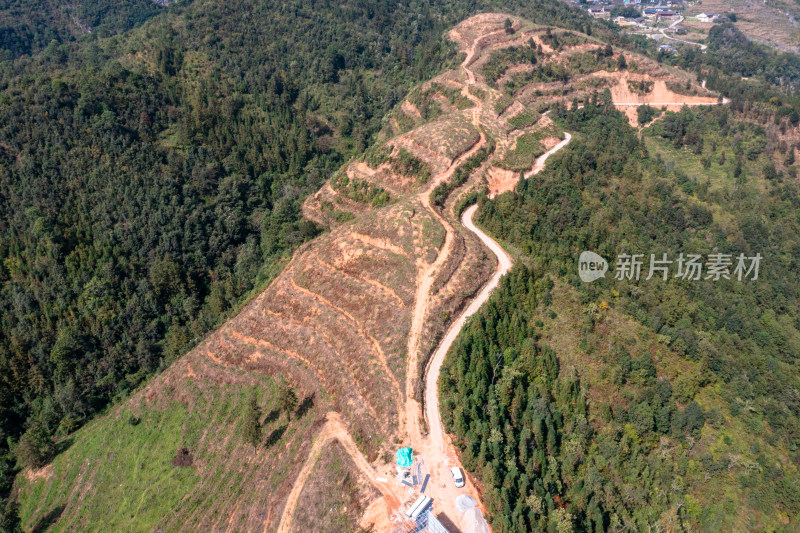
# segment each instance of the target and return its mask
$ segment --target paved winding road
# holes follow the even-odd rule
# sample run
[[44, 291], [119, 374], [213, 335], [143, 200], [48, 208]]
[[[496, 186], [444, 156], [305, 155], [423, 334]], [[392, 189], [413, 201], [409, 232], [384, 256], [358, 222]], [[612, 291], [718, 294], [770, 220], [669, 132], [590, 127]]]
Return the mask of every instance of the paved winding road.
[[[502, 247], [474, 224], [473, 217], [478, 208], [477, 204], [465, 210], [461, 218], [463, 226], [477, 236], [497, 257], [498, 263], [494, 274], [480, 292], [450, 326], [431, 359], [425, 378], [425, 412], [429, 428], [428, 447], [426, 451], [428, 459], [432, 461], [431, 467], [433, 480], [448, 480], [437, 492], [438, 498], [447, 510], [451, 509], [455, 499], [462, 491], [455, 488], [450, 481], [449, 469], [453, 466], [460, 465], [444, 429], [441, 418], [439, 402], [438, 380], [445, 357], [469, 317], [478, 311], [498, 285], [500, 280], [512, 267], [512, 260]], [[543, 169], [548, 158], [566, 146], [571, 141], [571, 135], [565, 132], [565, 139], [535, 161], [534, 167], [524, 178], [532, 177]], [[461, 524], [465, 533], [477, 533], [490, 530], [480, 514], [472, 515]]]
[[[497, 256], [498, 264], [496, 271], [477, 296], [450, 326], [431, 359], [425, 381], [425, 409], [429, 427], [428, 458], [433, 460], [431, 467], [433, 479], [446, 482], [435, 492], [447, 511], [452, 509], [456, 497], [464, 491], [454, 488], [449, 470], [453, 466], [458, 465], [458, 460], [450, 444], [442, 423], [439, 405], [438, 379], [446, 355], [468, 318], [479, 310], [499, 283], [501, 277], [509, 271], [512, 265], [511, 258], [495, 241], [474, 225], [473, 217], [478, 207], [477, 203], [465, 210], [461, 219], [464, 226], [473, 233]], [[488, 525], [479, 513], [471, 516], [474, 523], [461, 523], [464, 533], [476, 533], [489, 530]], [[450, 519], [458, 519], [455, 515]]]

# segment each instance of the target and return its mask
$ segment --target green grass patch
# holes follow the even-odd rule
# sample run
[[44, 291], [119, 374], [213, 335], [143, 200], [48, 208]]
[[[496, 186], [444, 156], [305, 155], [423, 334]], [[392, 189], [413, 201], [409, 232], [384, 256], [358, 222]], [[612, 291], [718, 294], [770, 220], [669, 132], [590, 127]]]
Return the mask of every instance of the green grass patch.
[[541, 141], [545, 137], [558, 135], [554, 128], [545, 129], [523, 134], [518, 138], [517, 143], [514, 149], [507, 152], [500, 164], [501, 167], [511, 171], [522, 172], [528, 170], [532, 167], [535, 158], [541, 155], [546, 151], [544, 146]]
[[[23, 524], [33, 527], [37, 521], [36, 511], [44, 514], [69, 503], [72, 489], [77, 485], [86, 485], [94, 491], [75, 511], [82, 531], [148, 531], [196, 487], [200, 479], [193, 468], [173, 467], [170, 463], [180, 447], [196, 445], [199, 432], [191, 427], [199, 423], [211, 423], [211, 416], [190, 419], [185, 405], [174, 402], [163, 410], [145, 411], [140, 416], [127, 409], [121, 409], [119, 417], [107, 416], [79, 431], [71, 448], [53, 461], [53, 483], [41, 478], [32, 483], [22, 482], [20, 488], [20, 513]], [[128, 422], [131, 416], [139, 416], [142, 421], [135, 426]], [[54, 530], [66, 530], [65, 519]], [[190, 422], [188, 429], [183, 427], [185, 422]]]
[[403, 176], [409, 177], [414, 176], [419, 184], [427, 183], [431, 176], [431, 172], [430, 165], [426, 162], [418, 158], [403, 148], [400, 148], [395, 158], [391, 160], [392, 169], [397, 173]]
[[516, 129], [522, 129], [534, 125], [538, 121], [541, 116], [540, 114], [530, 109], [526, 109], [507, 120]]
[[350, 199], [357, 202], [370, 205], [373, 207], [381, 207], [391, 202], [391, 195], [384, 189], [367, 181], [356, 178], [350, 178], [346, 173], [341, 172], [331, 180], [331, 185], [337, 192]]
[[332, 218], [339, 223], [344, 223], [354, 219], [355, 215], [348, 211], [341, 210], [335, 207], [333, 203], [329, 201], [322, 201], [321, 204], [322, 211], [328, 216]]
[[536, 64], [539, 60], [542, 52], [531, 38], [527, 46], [502, 48], [492, 52], [481, 72], [490, 85], [496, 86], [496, 80], [501, 77], [506, 70], [512, 66], [520, 64]]
[[513, 104], [514, 100], [511, 96], [507, 95], [501, 95], [497, 100], [494, 105], [494, 110], [498, 115], [503, 113], [507, 108]]
[[385, 162], [389, 161], [391, 150], [391, 148], [383, 144], [376, 144], [369, 148], [364, 155], [364, 161], [372, 168], [376, 168]]
[[[242, 426], [246, 402], [251, 390], [249, 386], [219, 384], [180, 378], [175, 382], [181, 395], [168, 395], [152, 402], [134, 399], [80, 429], [68, 439], [68, 448], [51, 462], [49, 475], [30, 481], [21, 475], [18, 480], [21, 523], [27, 531], [52, 520], [51, 531], [103, 532], [108, 531], [144, 532], [162, 528], [169, 530], [178, 522], [191, 529], [201, 529], [210, 517], [202, 518], [208, 505], [222, 512], [235, 501], [235, 495], [252, 493], [250, 470], [242, 469], [253, 449], [243, 443]], [[284, 416], [275, 416], [264, 422], [262, 446], [283, 450], [287, 443], [305, 435], [314, 415], [293, 416], [288, 425]], [[268, 494], [290, 473], [296, 446], [281, 456], [280, 464], [270, 465], [259, 477], [265, 480]], [[270, 377], [259, 377], [257, 383], [261, 398], [262, 416], [274, 409], [276, 400], [275, 383]], [[189, 449], [192, 465], [178, 467], [172, 463], [181, 448]], [[259, 460], [251, 468], [264, 467]], [[231, 460], [238, 453], [242, 460]], [[181, 396], [183, 401], [171, 400]]]

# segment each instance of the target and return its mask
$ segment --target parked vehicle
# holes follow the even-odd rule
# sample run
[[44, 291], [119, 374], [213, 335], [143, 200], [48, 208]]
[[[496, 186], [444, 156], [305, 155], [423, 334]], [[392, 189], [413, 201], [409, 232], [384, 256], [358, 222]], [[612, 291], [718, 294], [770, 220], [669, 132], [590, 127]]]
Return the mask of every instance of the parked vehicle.
[[453, 477], [455, 485], [458, 488], [464, 487], [465, 483], [464, 476], [462, 470], [458, 467], [454, 467], [450, 470]]

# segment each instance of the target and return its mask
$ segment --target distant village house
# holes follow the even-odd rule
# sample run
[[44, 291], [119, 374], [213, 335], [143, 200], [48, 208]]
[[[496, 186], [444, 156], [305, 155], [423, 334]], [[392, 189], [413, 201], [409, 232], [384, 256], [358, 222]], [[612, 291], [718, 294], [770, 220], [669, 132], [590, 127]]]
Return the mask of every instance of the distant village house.
[[718, 17], [718, 15], [713, 13], [701, 13], [696, 16], [696, 18], [701, 22], [714, 22]]

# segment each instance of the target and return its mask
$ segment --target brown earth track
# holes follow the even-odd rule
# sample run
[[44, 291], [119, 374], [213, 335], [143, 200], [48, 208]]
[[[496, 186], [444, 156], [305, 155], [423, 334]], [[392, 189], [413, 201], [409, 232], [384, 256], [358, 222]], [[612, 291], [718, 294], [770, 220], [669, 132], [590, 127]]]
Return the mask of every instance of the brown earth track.
[[[455, 234], [453, 227], [430, 204], [430, 192], [441, 182], [451, 177], [456, 168], [485, 144], [485, 137], [480, 133], [479, 140], [467, 151], [459, 155], [444, 171], [437, 174], [429, 185], [417, 197], [423, 209], [434, 217], [438, 223], [445, 228], [445, 239], [434, 261], [430, 264], [426, 264], [419, 253], [422, 248], [421, 238], [417, 236], [417, 267], [421, 272], [417, 277], [417, 290], [408, 343], [408, 360], [406, 364], [406, 403], [408, 407], [405, 419], [405, 433], [420, 437], [417, 419], [421, 413], [409, 394], [415, 384], [416, 362], [421, 330], [428, 310], [428, 300], [432, 285], [438, 274], [442, 264], [448, 259]], [[308, 478], [301, 475], [296, 482], [283, 514], [282, 524], [286, 524], [282, 530], [288, 531], [294, 507], [303, 485]], [[480, 106], [480, 100], [470, 94], [465, 85], [463, 94]], [[304, 467], [304, 472], [310, 472], [315, 460], [312, 455]], [[479, 123], [479, 115], [473, 112], [473, 124]], [[406, 145], [413, 152], [418, 147]], [[388, 508], [395, 508], [390, 504]]]
[[327, 263], [318, 256], [315, 259], [319, 266], [332, 272], [342, 274], [352, 279], [357, 280], [367, 285], [371, 288], [395, 301], [398, 305], [403, 306], [407, 304], [406, 300], [398, 294], [390, 287], [360, 274], [354, 269], [345, 268]]
[[[293, 351], [281, 348], [264, 339], [258, 339], [244, 335], [238, 331], [229, 331], [230, 335], [244, 343], [249, 344], [255, 347], [262, 346], [267, 350], [283, 356], [287, 356], [292, 359], [300, 362], [311, 369], [319, 378], [323, 383], [327, 382], [326, 374], [316, 367], [314, 363]], [[266, 354], [260, 350], [255, 353], [257, 354], [247, 358], [250, 362]]]
[[364, 327], [370, 330], [377, 331], [381, 330], [380, 324], [387, 320], [397, 320], [397, 316], [404, 308], [401, 300], [372, 292], [370, 286], [352, 278], [341, 275], [337, 276], [334, 269], [321, 270], [313, 264], [290, 282], [292, 286], [300, 286], [326, 299], [330, 302], [336, 302], [337, 307], [345, 309], [357, 320], [363, 323]]
[[[297, 478], [287, 500], [277, 533], [290, 533], [294, 511], [301, 492], [312, 471], [325, 445], [335, 438], [344, 448], [364, 477], [371, 482], [387, 501], [389, 510], [400, 507], [401, 497], [394, 492], [389, 484], [377, 482], [375, 471], [360, 451], [342, 422], [338, 413], [329, 412], [323, 429], [317, 434], [310, 453]], [[268, 531], [265, 526], [264, 533]]]
[[481, 131], [479, 141], [468, 151], [462, 154], [451, 164], [449, 168], [435, 178], [429, 188], [418, 195], [420, 201], [427, 211], [431, 213], [444, 228], [446, 232], [445, 241], [435, 261], [424, 269], [418, 279], [417, 290], [411, 328], [408, 339], [407, 361], [406, 394], [407, 409], [406, 420], [409, 435], [420, 436], [421, 432], [418, 421], [418, 417], [421, 413], [418, 403], [415, 398], [414, 392], [418, 378], [418, 360], [422, 330], [428, 309], [428, 304], [433, 284], [440, 269], [447, 259], [453, 246], [454, 234], [453, 227], [430, 205], [430, 193], [440, 183], [450, 178], [457, 168], [467, 159], [484, 146], [486, 141], [485, 137]]
[[[352, 351], [346, 349], [342, 343], [344, 339], [338, 334], [347, 335], [344, 330], [338, 328], [334, 330], [321, 328], [312, 331], [307, 325], [290, 318], [283, 314], [267, 311], [287, 337], [299, 334], [305, 341], [314, 346], [316, 350], [327, 348], [331, 354], [344, 354], [347, 355], [338, 362], [346, 368], [351, 382], [358, 391], [358, 395], [366, 400], [363, 404], [378, 423], [384, 423], [385, 419], [379, 416], [373, 405], [378, 402], [378, 398], [371, 398], [375, 396], [382, 397], [382, 388], [379, 384], [363, 379], [355, 379], [358, 372], [358, 363], [361, 359], [352, 356]], [[369, 351], [372, 347], [368, 342], [362, 339], [355, 341], [365, 346]], [[318, 336], [322, 336], [321, 340], [317, 342], [312, 341]], [[262, 344], [268, 341], [260, 340]], [[353, 348], [352, 344], [347, 348]], [[375, 377], [371, 375], [369, 379]]]
[[355, 239], [367, 245], [408, 258], [409, 254], [402, 248], [393, 244], [388, 241], [375, 238], [356, 232], [354, 232], [350, 235]]
[[422, 116], [418, 108], [411, 102], [407, 100], [403, 100], [401, 104], [401, 110], [408, 115], [413, 118], [422, 119]]
[[[175, 401], [192, 405], [185, 383], [198, 384], [213, 380], [245, 387], [257, 373], [285, 376], [304, 394], [317, 394], [321, 404], [314, 407], [317, 422], [269, 453], [239, 453], [215, 464], [196, 463], [204, 476], [203, 484], [179, 504], [191, 506], [187, 512], [170, 514], [159, 524], [165, 529], [290, 530], [298, 499], [320, 455], [332, 439], [340, 442], [361, 476], [381, 493], [380, 502], [368, 508], [373, 523], [376, 514], [398, 513], [407, 493], [392, 480], [384, 484], [375, 478], [392, 467], [378, 458], [404, 443], [423, 454], [433, 476], [429, 490], [439, 511], [457, 525], [461, 520], [452, 503], [456, 494], [446, 468], [460, 463], [438, 416], [436, 382], [442, 361], [463, 320], [481, 305], [510, 264], [501, 248], [471, 224], [474, 205], [460, 222], [452, 215], [455, 194], [441, 213], [431, 205], [430, 191], [451, 178], [456, 169], [493, 137], [498, 148], [461, 190], [482, 188], [485, 173], [528, 128], [514, 131], [492, 107], [502, 93], [490, 87], [473, 71], [495, 49], [540, 38], [525, 23], [511, 16], [518, 33], [509, 37], [502, 28], [506, 14], [482, 14], [461, 23], [449, 33], [466, 55], [460, 68], [437, 77], [444, 84], [457, 88], [475, 105], [459, 111], [451, 108], [431, 126], [426, 123], [383, 144], [388, 147], [403, 146], [431, 165], [431, 179], [424, 185], [412, 177], [393, 174], [387, 163], [373, 169], [359, 161], [342, 170], [391, 192], [394, 204], [376, 209], [342, 197], [328, 184], [304, 205], [304, 212], [332, 229], [301, 248], [270, 286], [168, 371], [156, 378], [137, 398], [148, 403]], [[356, 216], [350, 221], [332, 220], [322, 209], [321, 198]], [[235, 492], [246, 486], [248, 492], [221, 505], [211, 506], [217, 488]], [[247, 468], [241, 479], [212, 480], [216, 472], [230, 472]], [[235, 426], [235, 411], [215, 413], [220, 423]], [[202, 448], [215, 445], [215, 432], [206, 430], [200, 439]], [[425, 413], [414, 395], [418, 383], [424, 382]], [[396, 109], [414, 116], [420, 111], [404, 102]], [[427, 372], [419, 367], [420, 359], [433, 352]], [[478, 489], [469, 481], [465, 491], [480, 501]], [[459, 126], [459, 139], [445, 138], [452, 125]], [[230, 444], [235, 435], [229, 431], [219, 441]], [[538, 172], [545, 163], [537, 161], [530, 173]], [[433, 341], [441, 336], [445, 339], [431, 351]], [[515, 101], [511, 106], [518, 111], [523, 104]], [[431, 434], [422, 434], [426, 420]], [[76, 487], [75, 497], [86, 497]], [[564, 100], [563, 94], [546, 101]], [[587, 77], [578, 77], [570, 87]]]
[[346, 168], [347, 176], [358, 178], [380, 187], [386, 190], [396, 198], [406, 195], [415, 189], [416, 185], [412, 177], [406, 177], [398, 174], [393, 171], [389, 163], [383, 163], [373, 170], [365, 161], [355, 161]]

